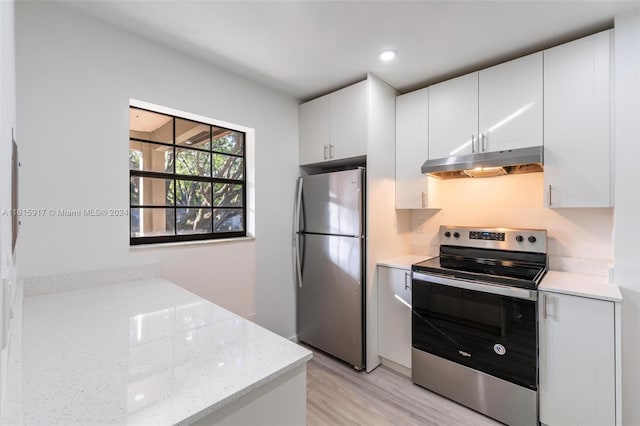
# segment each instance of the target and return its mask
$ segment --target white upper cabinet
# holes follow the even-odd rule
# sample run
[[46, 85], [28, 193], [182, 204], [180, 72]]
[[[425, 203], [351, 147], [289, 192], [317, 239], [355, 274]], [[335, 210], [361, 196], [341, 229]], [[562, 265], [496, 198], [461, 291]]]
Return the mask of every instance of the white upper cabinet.
[[325, 161], [328, 156], [328, 142], [330, 137], [329, 116], [329, 105], [330, 107], [329, 94], [305, 103], [299, 106], [299, 160], [300, 164], [307, 164]]
[[435, 183], [432, 178], [421, 173], [421, 166], [428, 157], [428, 88], [419, 90], [396, 97], [396, 209], [410, 209], [437, 208], [434, 192]]
[[299, 106], [299, 161], [300, 165], [320, 163], [327, 161], [337, 160], [366, 155], [367, 143], [368, 85], [368, 81], [363, 81], [305, 103]]
[[466, 75], [434, 85], [429, 87], [428, 107], [429, 125], [428, 133], [429, 137], [429, 159], [444, 158], [453, 155], [464, 155], [474, 153], [477, 147], [478, 127], [478, 72]]
[[537, 53], [434, 85], [429, 87], [429, 160], [451, 156], [495, 151], [543, 145], [543, 53]]
[[606, 31], [546, 50], [544, 54], [544, 173], [546, 194], [545, 201], [546, 207], [607, 207], [612, 205], [610, 184], [610, 31]]
[[539, 52], [486, 69], [479, 71], [479, 134], [480, 140], [477, 147], [480, 152], [497, 151], [543, 145], [543, 52]]
[[330, 143], [333, 147], [331, 153], [332, 159], [340, 159], [366, 155], [367, 149], [368, 81], [362, 81], [330, 94]]

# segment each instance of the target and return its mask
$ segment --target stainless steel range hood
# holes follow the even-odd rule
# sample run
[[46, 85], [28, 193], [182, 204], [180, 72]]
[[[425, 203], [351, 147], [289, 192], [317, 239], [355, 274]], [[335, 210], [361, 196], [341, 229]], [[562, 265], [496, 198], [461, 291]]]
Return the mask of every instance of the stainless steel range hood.
[[443, 179], [470, 177], [486, 177], [510, 174], [543, 172], [543, 146], [536, 146], [517, 149], [449, 157], [440, 159], [428, 160], [422, 165], [421, 173]]

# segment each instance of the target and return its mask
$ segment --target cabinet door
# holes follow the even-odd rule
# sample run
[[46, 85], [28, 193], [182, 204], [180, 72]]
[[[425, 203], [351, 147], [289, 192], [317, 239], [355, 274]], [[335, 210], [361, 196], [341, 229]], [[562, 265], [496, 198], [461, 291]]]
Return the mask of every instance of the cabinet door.
[[541, 300], [539, 312], [540, 420], [545, 425], [615, 425], [615, 380], [614, 303], [605, 301], [572, 296], [541, 292]]
[[334, 160], [366, 155], [367, 149], [367, 123], [368, 101], [368, 81], [363, 81], [330, 94], [330, 157]]
[[[411, 301], [411, 272], [407, 270], [378, 266], [377, 270], [378, 278], [378, 299], [379, 308], [378, 318], [379, 324], [378, 331], [379, 335], [378, 344], [379, 355], [407, 368], [411, 369], [411, 311], [410, 307]], [[397, 297], [403, 299], [407, 304], [400, 301]]]
[[[444, 158], [453, 155], [465, 155], [477, 150], [478, 122], [478, 73], [476, 72], [434, 85], [429, 87], [429, 127], [428, 131], [429, 137], [429, 159]], [[475, 141], [472, 145], [472, 134]]]
[[428, 89], [423, 89], [396, 97], [396, 179], [395, 183], [396, 193], [396, 209], [418, 209], [427, 207], [427, 177], [421, 173], [421, 166], [428, 157]]
[[484, 152], [495, 151], [543, 145], [543, 53], [539, 52], [486, 69], [479, 72], [479, 124], [480, 140], [479, 151]]
[[544, 173], [546, 193], [545, 205], [549, 207], [607, 207], [611, 205], [610, 190], [610, 59], [610, 33], [607, 31], [574, 41], [548, 50], [544, 52]]
[[299, 105], [299, 163], [302, 165], [320, 162], [328, 159], [329, 141], [329, 108], [330, 104], [329, 99], [329, 95], [327, 95]]

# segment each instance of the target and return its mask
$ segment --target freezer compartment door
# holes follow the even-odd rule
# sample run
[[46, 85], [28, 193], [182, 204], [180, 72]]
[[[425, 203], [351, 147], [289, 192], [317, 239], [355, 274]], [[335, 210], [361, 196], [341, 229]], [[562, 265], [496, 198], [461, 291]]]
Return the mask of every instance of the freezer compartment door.
[[360, 169], [307, 176], [303, 178], [301, 230], [307, 232], [326, 234], [353, 235], [362, 235], [362, 188], [363, 182], [362, 177], [363, 173]]
[[298, 339], [351, 364], [358, 369], [364, 368], [363, 335], [363, 300], [361, 238], [307, 234], [301, 235], [303, 251], [302, 286], [298, 288], [297, 319]]

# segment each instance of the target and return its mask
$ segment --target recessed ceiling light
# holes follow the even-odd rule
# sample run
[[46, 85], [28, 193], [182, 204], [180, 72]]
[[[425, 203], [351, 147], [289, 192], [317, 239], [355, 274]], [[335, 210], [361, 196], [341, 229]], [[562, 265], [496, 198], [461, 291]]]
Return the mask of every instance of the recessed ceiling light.
[[389, 49], [390, 50], [386, 50], [380, 53], [379, 58], [383, 61], [390, 61], [394, 59], [397, 55], [397, 51]]

